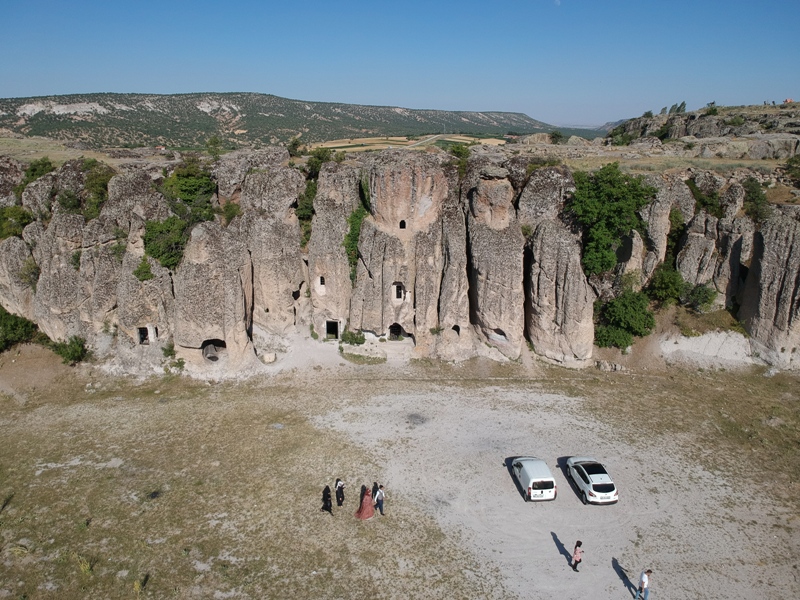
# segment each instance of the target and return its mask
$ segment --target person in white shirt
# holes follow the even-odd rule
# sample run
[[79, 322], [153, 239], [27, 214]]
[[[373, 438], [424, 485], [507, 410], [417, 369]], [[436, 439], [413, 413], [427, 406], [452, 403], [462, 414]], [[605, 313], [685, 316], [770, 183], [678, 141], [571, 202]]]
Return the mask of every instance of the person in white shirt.
[[634, 600], [638, 600], [641, 594], [644, 600], [648, 600], [649, 594], [649, 580], [652, 573], [652, 569], [648, 569], [640, 574], [639, 586]]
[[383, 517], [384, 515], [383, 509], [383, 505], [385, 494], [383, 489], [384, 485], [380, 485], [375, 495], [375, 505], [378, 510]]

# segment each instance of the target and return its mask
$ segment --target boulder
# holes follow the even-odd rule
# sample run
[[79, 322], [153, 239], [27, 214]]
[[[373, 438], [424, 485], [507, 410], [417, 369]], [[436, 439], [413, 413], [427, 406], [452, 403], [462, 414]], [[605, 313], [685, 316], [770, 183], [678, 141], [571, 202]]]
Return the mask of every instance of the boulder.
[[20, 184], [24, 177], [24, 169], [22, 163], [9, 157], [0, 156], [0, 208], [19, 204], [13, 192], [14, 187]]
[[246, 176], [249, 172], [259, 169], [267, 170], [275, 168], [288, 161], [290, 157], [288, 151], [282, 147], [275, 146], [257, 150], [239, 150], [222, 155], [212, 168], [212, 173], [217, 181], [219, 197], [227, 200], [236, 199]]

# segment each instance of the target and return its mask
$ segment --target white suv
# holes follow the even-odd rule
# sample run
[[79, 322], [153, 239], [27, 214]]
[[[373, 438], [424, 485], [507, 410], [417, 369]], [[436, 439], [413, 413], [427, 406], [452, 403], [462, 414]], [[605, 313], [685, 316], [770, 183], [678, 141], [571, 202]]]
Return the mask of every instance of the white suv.
[[618, 491], [605, 467], [593, 458], [585, 457], [569, 457], [567, 461], [567, 477], [576, 485], [583, 503], [609, 504], [618, 502]]

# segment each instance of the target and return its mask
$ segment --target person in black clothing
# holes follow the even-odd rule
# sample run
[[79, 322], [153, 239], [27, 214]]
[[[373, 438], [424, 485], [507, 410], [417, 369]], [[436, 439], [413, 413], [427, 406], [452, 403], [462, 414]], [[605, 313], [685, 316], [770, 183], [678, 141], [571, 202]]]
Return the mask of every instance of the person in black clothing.
[[326, 511], [332, 514], [332, 502], [330, 486], [326, 485], [323, 491], [322, 499], [323, 505], [320, 511]]
[[379, 488], [379, 486], [377, 482], [374, 482], [372, 488], [372, 494], [373, 500], [375, 499]]
[[363, 486], [362, 484], [360, 492], [359, 504], [359, 508], [363, 502], [363, 499], [366, 493], [367, 489], [367, 488], [364, 484]]
[[337, 506], [342, 507], [344, 500], [344, 483], [337, 477], [335, 485], [335, 493], [337, 502]]

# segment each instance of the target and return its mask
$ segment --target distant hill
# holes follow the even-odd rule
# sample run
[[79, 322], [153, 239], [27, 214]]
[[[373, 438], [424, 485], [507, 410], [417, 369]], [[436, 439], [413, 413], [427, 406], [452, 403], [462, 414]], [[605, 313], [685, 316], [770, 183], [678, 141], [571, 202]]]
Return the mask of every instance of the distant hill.
[[307, 142], [360, 137], [403, 135], [419, 135], [431, 133], [466, 133], [476, 135], [526, 134], [551, 131], [556, 128], [521, 113], [418, 110], [393, 107], [302, 101], [255, 93], [201, 93], [170, 95], [96, 93], [41, 97], [0, 99], [0, 133], [47, 137], [65, 141], [81, 142], [90, 147], [142, 146], [199, 147], [212, 135], [217, 135], [228, 145], [263, 145], [285, 142], [296, 136]]

